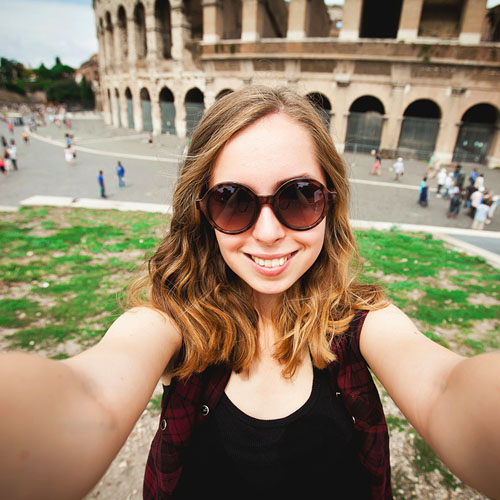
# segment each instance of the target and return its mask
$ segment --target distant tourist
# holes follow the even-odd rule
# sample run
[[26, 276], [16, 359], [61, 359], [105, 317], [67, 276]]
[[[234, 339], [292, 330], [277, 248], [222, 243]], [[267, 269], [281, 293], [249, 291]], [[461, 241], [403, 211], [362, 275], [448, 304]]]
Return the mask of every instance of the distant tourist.
[[125, 174], [125, 170], [121, 162], [119, 160], [116, 167], [116, 171], [118, 179], [118, 187], [120, 188], [124, 188], [125, 186], [124, 176]]
[[375, 161], [373, 166], [370, 172], [370, 175], [376, 175], [380, 176], [381, 174], [381, 166], [382, 158], [380, 154], [380, 152], [376, 152], [375, 157]]
[[439, 199], [442, 195], [440, 190], [445, 186], [447, 178], [447, 173], [446, 168], [442, 167], [439, 172], [437, 176], [437, 191], [436, 195]]
[[18, 170], [17, 157], [17, 147], [15, 143], [14, 139], [11, 140], [11, 144], [8, 148], [8, 151], [10, 158], [11, 163], [14, 170]]
[[418, 204], [421, 206], [426, 207], [428, 206], [428, 191], [427, 176], [424, 176], [423, 180], [421, 182], [419, 194]]
[[99, 173], [98, 177], [97, 177], [100, 190], [100, 197], [102, 198], [106, 198], [105, 189], [105, 187], [103, 175], [103, 171], [101, 170], [100, 169]]
[[393, 164], [394, 174], [394, 181], [398, 181], [400, 177], [404, 175], [404, 165], [402, 157], [399, 157], [395, 163]]
[[483, 230], [486, 222], [487, 222], [491, 204], [491, 200], [483, 200], [478, 206], [475, 211], [474, 219], [472, 225], [472, 229]]

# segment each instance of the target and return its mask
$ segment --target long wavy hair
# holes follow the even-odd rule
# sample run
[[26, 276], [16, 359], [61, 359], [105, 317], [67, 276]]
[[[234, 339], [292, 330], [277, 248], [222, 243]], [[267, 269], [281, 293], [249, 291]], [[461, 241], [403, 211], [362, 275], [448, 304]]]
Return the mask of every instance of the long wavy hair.
[[173, 213], [169, 231], [148, 262], [148, 273], [130, 286], [129, 305], [148, 304], [166, 313], [177, 325], [182, 335], [183, 345], [172, 373], [180, 377], [203, 371], [210, 365], [224, 363], [237, 372], [249, 368], [258, 355], [258, 314], [254, 306], [251, 288], [229, 269], [221, 256], [213, 229], [196, 208], [196, 200], [207, 190], [218, 155], [233, 136], [266, 115], [277, 112], [286, 114], [308, 130], [315, 146], [317, 161], [324, 170], [329, 185], [337, 191], [337, 198], [327, 215], [324, 245], [315, 263], [297, 282], [284, 292], [272, 315], [273, 325], [277, 333], [274, 356], [282, 365], [284, 377], [291, 377], [308, 351], [316, 368], [324, 368], [336, 358], [330, 348], [332, 339], [346, 330], [356, 310], [381, 308], [385, 303], [382, 288], [358, 280], [361, 264], [348, 217], [349, 203], [349, 186], [344, 162], [338, 154], [320, 115], [308, 99], [288, 89], [250, 86], [221, 97], [208, 109], [195, 130], [179, 176], [173, 199]]

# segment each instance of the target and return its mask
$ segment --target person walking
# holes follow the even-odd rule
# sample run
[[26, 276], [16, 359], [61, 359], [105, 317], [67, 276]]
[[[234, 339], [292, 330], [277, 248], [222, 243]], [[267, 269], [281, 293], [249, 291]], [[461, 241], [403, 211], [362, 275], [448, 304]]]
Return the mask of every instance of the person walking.
[[447, 173], [446, 168], [442, 167], [439, 172], [437, 176], [437, 190], [436, 197], [441, 198], [442, 194], [441, 195], [441, 190], [445, 185], [447, 177]]
[[485, 190], [484, 187], [480, 187], [480, 188], [474, 191], [470, 196], [470, 206], [468, 214], [472, 219], [474, 219], [476, 210], [477, 208], [481, 203], [483, 199], [483, 194]]
[[449, 199], [454, 180], [452, 172], [448, 172], [445, 181], [444, 186], [445, 190], [444, 197], [445, 199]]
[[462, 203], [462, 196], [460, 188], [458, 186], [454, 186], [452, 189], [450, 202], [448, 211], [447, 216], [449, 218], [451, 217], [456, 218], [460, 212], [460, 210]]
[[375, 161], [373, 166], [370, 172], [370, 175], [376, 175], [380, 176], [381, 174], [381, 166], [382, 158], [380, 154], [381, 153], [377, 151], [375, 155]]
[[8, 147], [8, 143], [5, 137], [5, 136], [2, 135], [1, 138], [1, 143], [3, 148], [7, 148]]
[[418, 204], [423, 207], [427, 207], [428, 205], [428, 191], [427, 176], [424, 176], [424, 177], [421, 182], [419, 194]]
[[24, 141], [24, 142], [27, 146], [29, 143], [29, 136], [27, 132], [25, 130], [22, 135], [22, 137]]
[[105, 186], [104, 181], [103, 172], [104, 171], [100, 170], [97, 178], [99, 186], [100, 192], [100, 196], [101, 198], [105, 198], [107, 197], [105, 193]]
[[73, 147], [70, 145], [66, 146], [66, 147], [64, 151], [65, 161], [70, 165], [74, 164], [76, 158], [76, 154]]
[[472, 229], [483, 230], [484, 226], [488, 219], [491, 202], [490, 200], [483, 200], [476, 209], [472, 225]]
[[125, 174], [125, 170], [121, 162], [119, 160], [116, 167], [116, 171], [118, 179], [118, 188], [124, 188], [125, 186], [124, 176]]
[[9, 146], [8, 151], [10, 158], [11, 163], [14, 170], [18, 170], [17, 157], [17, 147], [13, 138], [11, 141], [11, 145]]
[[394, 181], [398, 181], [400, 177], [404, 175], [404, 165], [402, 157], [399, 157], [395, 163], [393, 164], [394, 174]]

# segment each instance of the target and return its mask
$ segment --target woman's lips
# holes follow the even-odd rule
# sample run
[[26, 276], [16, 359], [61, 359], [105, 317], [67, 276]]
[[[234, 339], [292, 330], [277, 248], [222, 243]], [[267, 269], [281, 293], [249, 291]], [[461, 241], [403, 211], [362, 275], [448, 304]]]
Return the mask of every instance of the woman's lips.
[[255, 268], [262, 274], [269, 276], [273, 276], [281, 273], [288, 265], [291, 260], [297, 252], [297, 251], [286, 254], [265, 256], [263, 255], [246, 254], [252, 262]]

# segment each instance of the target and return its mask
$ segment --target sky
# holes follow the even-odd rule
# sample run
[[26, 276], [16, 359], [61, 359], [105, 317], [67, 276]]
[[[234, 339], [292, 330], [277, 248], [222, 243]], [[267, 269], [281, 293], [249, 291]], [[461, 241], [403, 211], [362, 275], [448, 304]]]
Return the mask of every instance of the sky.
[[[0, 17], [2, 21], [0, 31], [0, 56], [19, 61], [26, 66], [37, 67], [43, 62], [47, 67], [53, 67], [55, 60], [55, 56], [59, 56], [62, 62], [73, 67], [78, 67], [97, 52], [97, 43], [94, 13], [92, 7], [92, 0], [0, 0]], [[487, 5], [491, 7], [500, 4], [500, 0], [488, 0]], [[343, 0], [326, 0], [326, 4], [344, 4]]]

